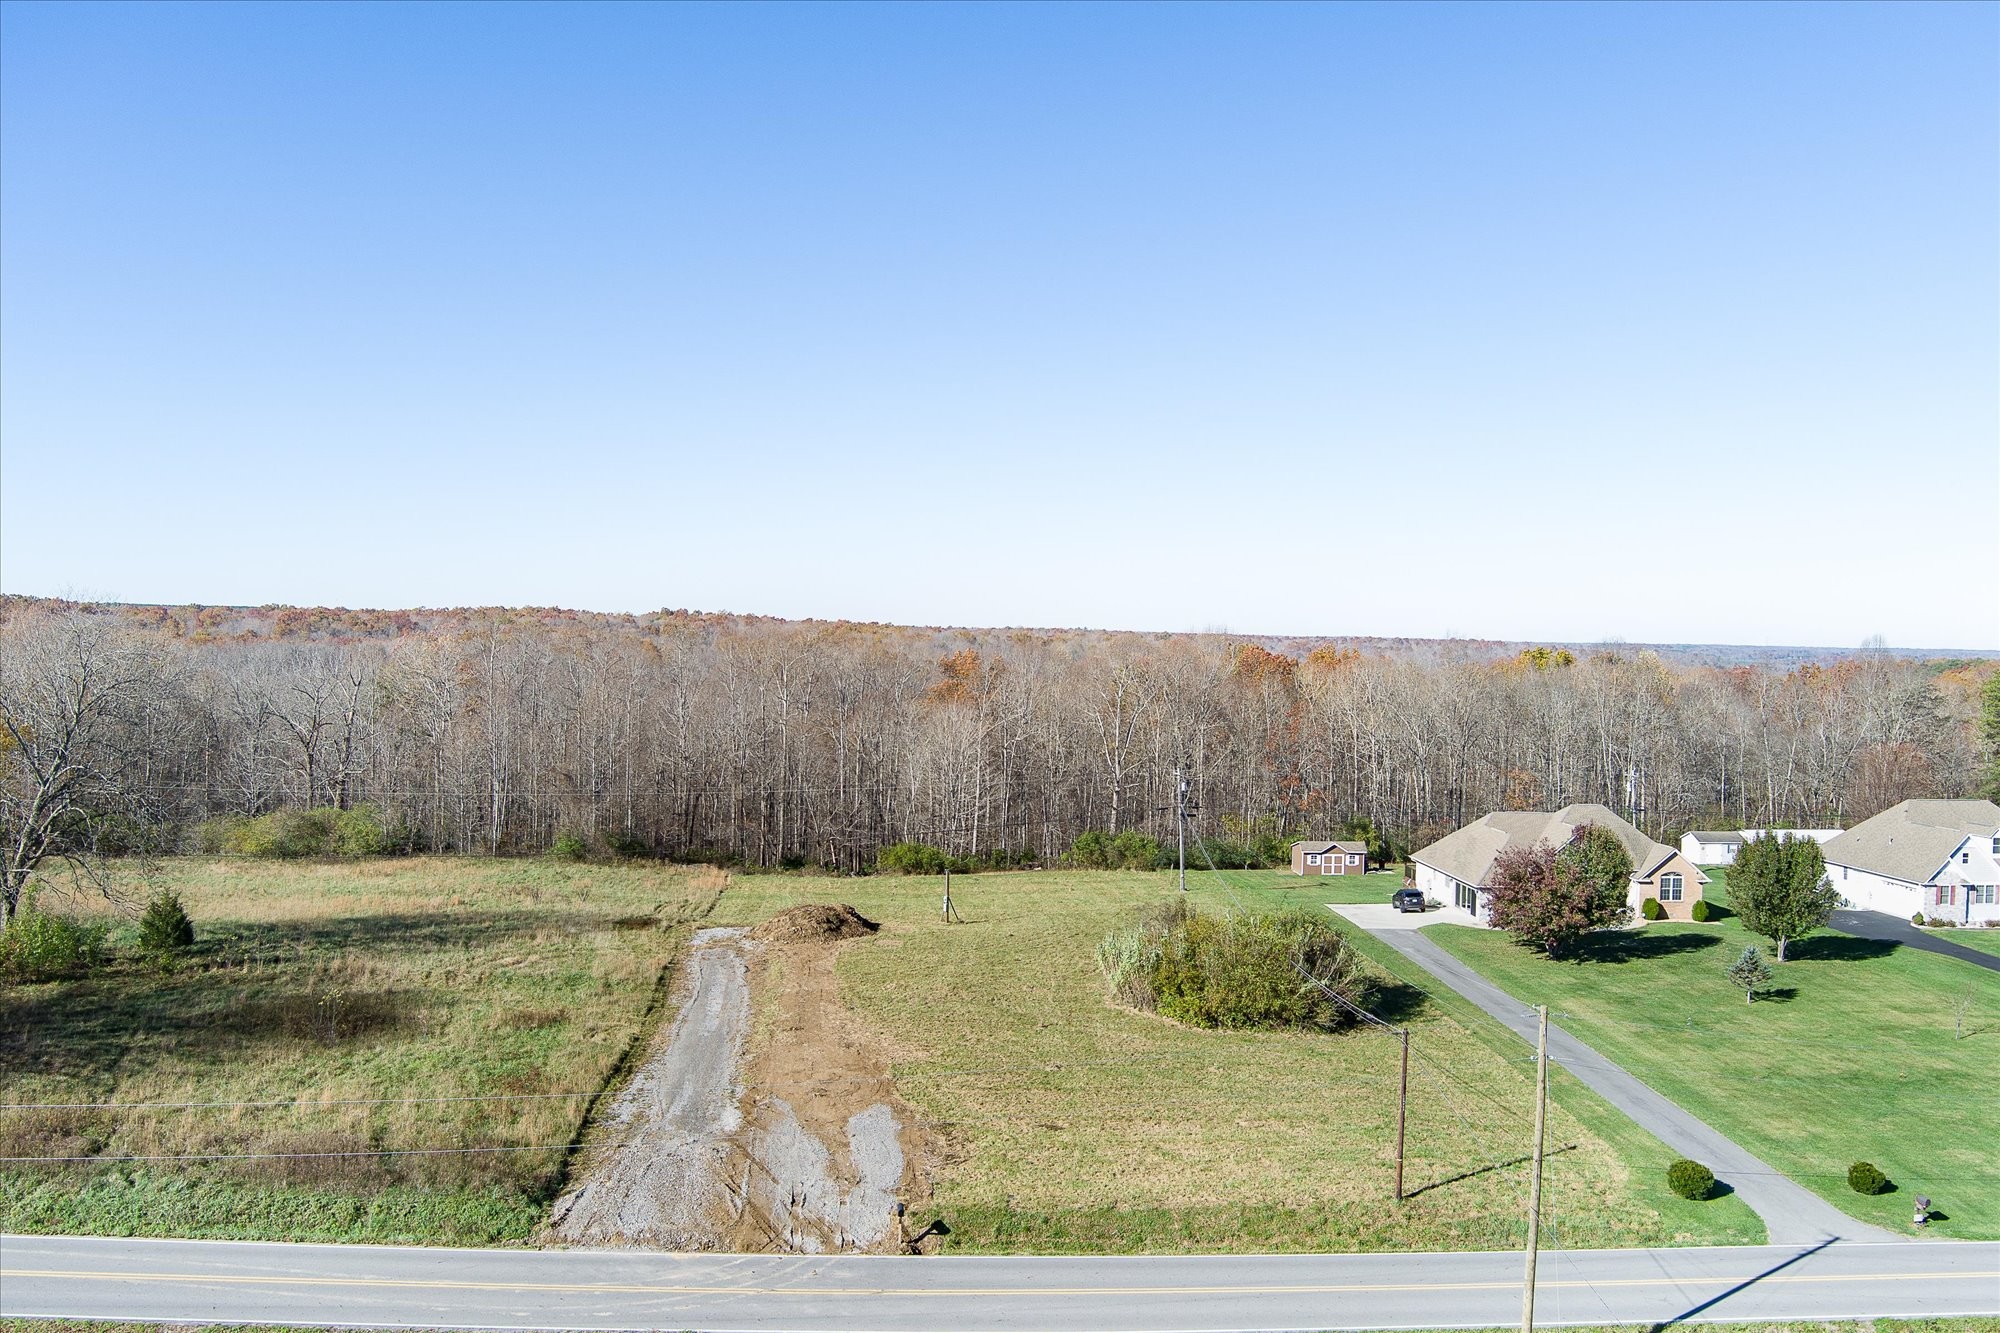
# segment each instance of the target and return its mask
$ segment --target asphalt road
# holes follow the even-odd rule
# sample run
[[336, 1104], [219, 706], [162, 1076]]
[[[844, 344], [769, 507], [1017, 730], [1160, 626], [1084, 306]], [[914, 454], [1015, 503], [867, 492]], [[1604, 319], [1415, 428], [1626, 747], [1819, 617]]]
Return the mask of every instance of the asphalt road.
[[[1549, 1029], [1550, 1058], [1676, 1152], [1703, 1163], [1761, 1217], [1773, 1244], [1803, 1245], [1830, 1238], [1875, 1242], [1898, 1241], [1892, 1233], [1849, 1217], [1815, 1193], [1794, 1182], [1552, 1022]], [[1436, 943], [1403, 924], [1381, 925], [1374, 916], [1334, 907], [1426, 969], [1434, 977], [1532, 1043], [1536, 1037], [1537, 1013], [1462, 963]]]
[[[1390, 1255], [1083, 1258], [679, 1255], [605, 1251], [522, 1251], [0, 1236], [0, 1315], [438, 1328], [870, 1331], [957, 1330], [1193, 1331], [1464, 1327], [1517, 1322], [1520, 1309], [1522, 1258], [1509, 1252]], [[1823, 1243], [1818, 1246], [1543, 1252], [1537, 1291], [1537, 1320], [1548, 1324], [2000, 1315], [2000, 1243]]]

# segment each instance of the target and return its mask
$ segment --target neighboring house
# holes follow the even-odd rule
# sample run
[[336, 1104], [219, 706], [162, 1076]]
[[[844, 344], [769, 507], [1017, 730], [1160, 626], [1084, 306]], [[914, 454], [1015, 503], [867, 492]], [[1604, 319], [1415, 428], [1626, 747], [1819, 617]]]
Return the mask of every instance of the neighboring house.
[[1634, 867], [1628, 899], [1635, 912], [1646, 897], [1657, 898], [1669, 919], [1688, 920], [1707, 880], [1695, 863], [1675, 848], [1654, 841], [1601, 804], [1577, 804], [1555, 812], [1495, 812], [1412, 854], [1416, 887], [1476, 924], [1488, 925], [1487, 888], [1494, 861], [1506, 848], [1546, 842], [1558, 848], [1566, 844], [1581, 825], [1593, 824], [1611, 831], [1626, 848]]
[[1730, 865], [1745, 842], [1766, 834], [1776, 837], [1809, 838], [1824, 845], [1843, 832], [1837, 829], [1775, 829], [1746, 829], [1731, 831], [1693, 831], [1683, 836], [1680, 843], [1681, 853], [1696, 865]]
[[1741, 832], [1725, 831], [1690, 831], [1680, 839], [1680, 852], [1693, 864], [1703, 866], [1731, 864], [1745, 840]]
[[1824, 854], [1831, 883], [1848, 905], [1907, 918], [1917, 914], [1971, 924], [2000, 919], [2000, 807], [1987, 800], [1909, 799], [1855, 826], [1825, 845]]
[[1337, 841], [1321, 842], [1298, 841], [1291, 845], [1291, 870], [1296, 875], [1320, 875], [1365, 874], [1367, 869], [1366, 843]]

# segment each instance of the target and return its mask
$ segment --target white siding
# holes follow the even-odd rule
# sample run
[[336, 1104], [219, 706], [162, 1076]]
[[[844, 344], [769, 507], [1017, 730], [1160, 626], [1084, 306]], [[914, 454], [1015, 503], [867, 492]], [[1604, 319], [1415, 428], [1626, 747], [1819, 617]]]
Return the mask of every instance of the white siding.
[[1443, 919], [1484, 926], [1486, 922], [1483, 918], [1483, 904], [1481, 913], [1467, 913], [1458, 906], [1460, 882], [1432, 867], [1415, 862], [1415, 886], [1429, 898], [1443, 903]]

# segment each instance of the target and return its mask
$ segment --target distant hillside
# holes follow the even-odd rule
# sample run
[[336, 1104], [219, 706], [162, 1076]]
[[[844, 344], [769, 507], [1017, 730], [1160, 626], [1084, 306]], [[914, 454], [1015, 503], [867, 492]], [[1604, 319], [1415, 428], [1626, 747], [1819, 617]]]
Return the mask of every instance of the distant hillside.
[[[361, 609], [339, 607], [172, 605], [110, 603], [145, 625], [194, 642], [285, 640], [335, 642], [512, 628], [576, 626], [605, 631], [651, 632], [669, 628], [745, 631], [839, 625], [905, 641], [929, 640], [947, 647], [1026, 638], [1084, 641], [1111, 639], [1163, 641], [1216, 637], [1186, 632], [1107, 631], [1081, 627], [964, 627], [802, 620], [718, 611], [667, 609], [635, 614], [592, 612], [553, 607], [480, 607]], [[1650, 652], [1667, 661], [1690, 666], [1793, 668], [1810, 663], [1826, 665], [1857, 656], [1859, 648], [1781, 645], [1697, 644], [1413, 638], [1353, 634], [1227, 635], [1301, 660], [1320, 648], [1391, 657], [1498, 660], [1535, 645], [1567, 649], [1580, 656], [1606, 651], [1622, 654]], [[2000, 649], [1888, 647], [1886, 653], [1905, 659], [1951, 663], [2000, 659]], [[66, 605], [59, 599], [0, 594], [0, 616], [18, 605]]]

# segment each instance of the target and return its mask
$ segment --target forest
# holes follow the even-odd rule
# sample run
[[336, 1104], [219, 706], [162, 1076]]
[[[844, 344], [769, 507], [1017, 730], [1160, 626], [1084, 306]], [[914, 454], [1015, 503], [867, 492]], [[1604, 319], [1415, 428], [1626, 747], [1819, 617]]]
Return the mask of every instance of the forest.
[[1662, 839], [1696, 826], [1846, 825], [1908, 796], [1973, 794], [1985, 778], [1980, 699], [2000, 662], [1924, 662], [1873, 650], [1812, 664], [1715, 666], [1612, 645], [1577, 651], [1441, 642], [1281, 651], [1271, 641], [1214, 634], [932, 629], [672, 612], [637, 617], [534, 609], [387, 612], [110, 606], [8, 596], [0, 606], [0, 697], [8, 725], [4, 802], [12, 868], [36, 837], [47, 851], [197, 850], [203, 827], [280, 810], [370, 809], [394, 851], [541, 853], [562, 839], [600, 852], [860, 873], [890, 844], [920, 842], [987, 865], [1052, 864], [1085, 832], [1173, 834], [1176, 767], [1188, 774], [1198, 833], [1239, 840], [1329, 835], [1365, 819], [1390, 846], [1411, 847], [1484, 812], [1602, 801]]

